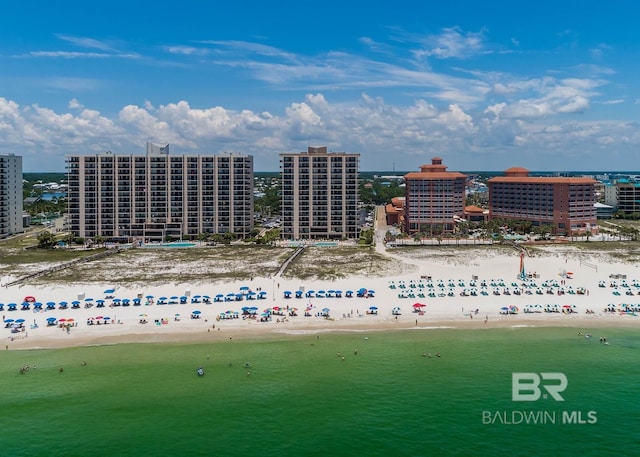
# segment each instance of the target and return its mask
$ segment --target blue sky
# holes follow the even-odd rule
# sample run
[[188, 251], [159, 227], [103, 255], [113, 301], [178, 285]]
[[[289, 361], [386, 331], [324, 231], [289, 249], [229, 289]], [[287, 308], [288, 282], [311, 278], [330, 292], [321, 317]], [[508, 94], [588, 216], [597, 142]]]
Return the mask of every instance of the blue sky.
[[145, 141], [170, 142], [172, 154], [242, 152], [254, 155], [255, 171], [278, 171], [279, 153], [305, 151], [308, 145], [361, 154], [361, 170], [414, 170], [437, 154], [452, 171], [499, 170], [521, 165], [532, 170], [640, 170], [640, 84], [640, 34], [637, 30], [640, 3], [633, 1], [486, 1], [333, 1], [204, 1], [156, 2], [115, 0], [108, 2], [9, 2], [0, 13], [0, 153], [23, 155], [24, 171], [64, 171], [64, 154], [144, 153]]

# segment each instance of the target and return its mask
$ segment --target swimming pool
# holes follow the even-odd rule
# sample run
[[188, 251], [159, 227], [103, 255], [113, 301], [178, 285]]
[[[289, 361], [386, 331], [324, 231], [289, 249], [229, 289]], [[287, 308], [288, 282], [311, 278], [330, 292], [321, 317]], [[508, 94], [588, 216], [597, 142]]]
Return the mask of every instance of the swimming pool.
[[317, 242], [313, 244], [315, 245], [313, 246], [324, 247], [329, 247], [338, 246], [338, 242]]
[[196, 243], [188, 242], [175, 242], [171, 243], [151, 244], [144, 244], [143, 247], [148, 248], [185, 248], [192, 247], [196, 246]]

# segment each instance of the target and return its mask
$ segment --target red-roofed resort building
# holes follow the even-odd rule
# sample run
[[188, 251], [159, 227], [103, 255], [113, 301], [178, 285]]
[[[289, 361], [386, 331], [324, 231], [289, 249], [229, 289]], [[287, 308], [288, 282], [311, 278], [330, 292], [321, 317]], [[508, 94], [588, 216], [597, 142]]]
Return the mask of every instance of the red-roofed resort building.
[[439, 157], [435, 157], [430, 164], [422, 165], [419, 172], [412, 172], [405, 175], [406, 192], [405, 211], [405, 232], [410, 233], [421, 233], [437, 234], [454, 231], [456, 219], [464, 217], [465, 192], [466, 175], [458, 172], [448, 172]]
[[595, 190], [596, 181], [590, 178], [572, 177], [529, 177], [529, 170], [519, 167], [513, 167], [505, 170], [504, 176], [495, 177], [488, 180], [489, 194], [489, 210], [491, 219], [513, 219], [531, 221], [534, 226], [549, 225], [554, 233], [567, 235], [596, 231]]

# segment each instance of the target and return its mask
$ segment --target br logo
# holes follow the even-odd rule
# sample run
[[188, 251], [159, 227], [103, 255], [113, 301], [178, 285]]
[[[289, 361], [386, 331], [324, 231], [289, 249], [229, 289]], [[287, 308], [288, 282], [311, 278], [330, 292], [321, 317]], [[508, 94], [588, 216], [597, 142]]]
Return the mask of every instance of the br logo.
[[[538, 401], [541, 396], [546, 399], [548, 394], [556, 401], [564, 401], [564, 398], [559, 394], [567, 388], [568, 382], [567, 378], [563, 373], [553, 372], [542, 373], [526, 372], [514, 372], [512, 375], [512, 401]], [[542, 389], [547, 392], [543, 394]]]

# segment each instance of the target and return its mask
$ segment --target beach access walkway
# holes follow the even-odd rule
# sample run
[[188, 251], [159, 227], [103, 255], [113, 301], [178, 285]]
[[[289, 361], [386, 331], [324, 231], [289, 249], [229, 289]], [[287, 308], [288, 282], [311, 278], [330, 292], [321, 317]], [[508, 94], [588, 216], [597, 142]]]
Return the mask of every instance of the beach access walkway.
[[304, 251], [305, 247], [306, 246], [299, 246], [289, 257], [281, 266], [279, 270], [275, 273], [273, 277], [275, 278], [277, 277], [281, 277], [284, 272], [291, 262]]
[[115, 249], [110, 249], [85, 257], [77, 259], [36, 272], [22, 277], [2, 285], [6, 288], [21, 284], [29, 280], [43, 276], [51, 273], [69, 268], [79, 264], [101, 259], [105, 257], [123, 252], [125, 248], [113, 248]]

